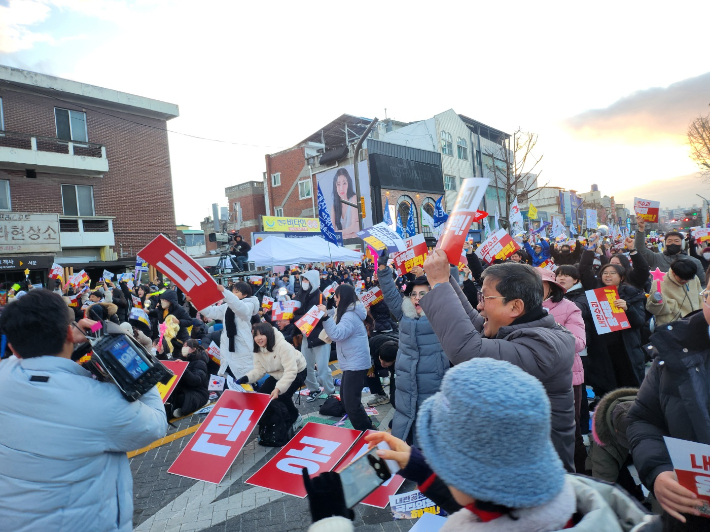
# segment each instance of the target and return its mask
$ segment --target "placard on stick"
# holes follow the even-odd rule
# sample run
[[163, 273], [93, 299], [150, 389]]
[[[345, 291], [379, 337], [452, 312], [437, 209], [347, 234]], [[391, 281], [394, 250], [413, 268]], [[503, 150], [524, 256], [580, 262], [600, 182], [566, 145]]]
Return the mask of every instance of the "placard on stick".
[[446, 254], [450, 264], [458, 264], [464, 242], [472, 223], [477, 216], [477, 210], [490, 180], [482, 178], [471, 178], [463, 180], [461, 189], [457, 196], [456, 201], [443, 230], [442, 235], [437, 244], [437, 248], [442, 249]]
[[176, 387], [180, 379], [184, 373], [188, 365], [188, 362], [176, 361], [160, 361], [163, 365], [174, 373], [174, 375], [167, 384], [157, 383], [156, 385], [161, 396], [163, 403], [165, 403]]

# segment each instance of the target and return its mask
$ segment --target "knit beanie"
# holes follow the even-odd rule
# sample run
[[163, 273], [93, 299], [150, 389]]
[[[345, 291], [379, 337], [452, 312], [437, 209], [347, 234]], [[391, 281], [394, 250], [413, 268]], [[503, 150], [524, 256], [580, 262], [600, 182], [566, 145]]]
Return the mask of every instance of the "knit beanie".
[[538, 380], [510, 363], [487, 358], [479, 358], [463, 363], [449, 370], [444, 377], [440, 391], [423, 403], [417, 415], [417, 437], [427, 461], [434, 471], [445, 483], [478, 500], [503, 505], [510, 508], [530, 508], [549, 502], [559, 494], [564, 485], [565, 471], [550, 439], [550, 403], [544, 388]]

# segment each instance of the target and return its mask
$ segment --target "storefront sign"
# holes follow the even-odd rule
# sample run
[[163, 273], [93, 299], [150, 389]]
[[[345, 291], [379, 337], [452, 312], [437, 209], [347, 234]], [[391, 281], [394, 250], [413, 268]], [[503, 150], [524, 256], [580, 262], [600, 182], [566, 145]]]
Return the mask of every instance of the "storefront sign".
[[4, 257], [0, 258], [0, 270], [21, 270], [30, 269], [30, 271], [37, 270], [47, 270], [51, 269], [54, 262], [54, 255], [36, 256], [29, 256], [22, 256]]
[[263, 216], [263, 230], [267, 232], [307, 232], [320, 233], [320, 223], [319, 219], [315, 218], [278, 217], [268, 216]]
[[59, 224], [59, 214], [6, 213], [0, 215], [0, 253], [22, 253], [57, 252], [61, 251]]

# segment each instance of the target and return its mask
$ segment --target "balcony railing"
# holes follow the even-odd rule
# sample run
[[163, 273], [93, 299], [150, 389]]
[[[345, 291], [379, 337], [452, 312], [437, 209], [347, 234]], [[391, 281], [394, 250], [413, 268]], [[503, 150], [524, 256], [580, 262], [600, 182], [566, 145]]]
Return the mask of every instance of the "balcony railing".
[[63, 248], [72, 247], [96, 247], [111, 246], [115, 245], [113, 226], [113, 217], [68, 217], [61, 215], [59, 220], [60, 226], [61, 243]]
[[5, 168], [22, 169], [34, 169], [39, 171], [69, 173], [81, 175], [96, 176], [102, 175], [108, 171], [108, 163], [105, 146], [99, 144], [86, 142], [74, 142], [52, 137], [46, 137], [6, 131], [0, 131], [0, 165]]

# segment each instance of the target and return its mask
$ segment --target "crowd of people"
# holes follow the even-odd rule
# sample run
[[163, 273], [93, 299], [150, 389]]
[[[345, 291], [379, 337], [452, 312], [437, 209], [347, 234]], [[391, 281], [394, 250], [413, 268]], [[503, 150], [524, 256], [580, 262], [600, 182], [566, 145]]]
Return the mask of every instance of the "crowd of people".
[[[404, 276], [394, 273], [387, 249], [357, 265], [304, 264], [283, 271], [238, 277], [219, 287], [223, 300], [201, 309], [166, 278], [135, 285], [127, 281], [70, 286], [59, 281], [53, 290], [22, 289], [12, 296], [0, 319], [9, 349], [0, 365], [0, 399], [24, 397], [37, 385], [28, 383], [23, 372], [42, 369], [61, 388], [66, 363], [44, 366], [38, 362], [52, 355], [65, 359], [80, 332], [96, 322], [113, 321], [159, 359], [188, 361], [187, 370], [165, 406], [146, 393], [131, 415], [151, 419], [164, 408], [168, 419], [192, 414], [210, 402], [209, 375], [219, 375], [236, 385], [248, 385], [274, 399], [260, 424], [259, 439], [265, 445], [284, 445], [303, 422], [293, 398], [303, 387], [308, 403], [339, 404], [356, 431], [374, 428], [362, 399], [363, 387], [371, 388], [370, 407], [390, 403], [395, 410], [390, 426], [368, 437], [371, 446], [384, 441], [390, 446], [378, 454], [399, 463], [401, 475], [418, 483], [421, 491], [452, 515], [442, 530], [707, 530], [710, 522], [699, 514], [700, 500], [679, 483], [662, 436], [710, 444], [710, 306], [705, 282], [710, 252], [688, 234], [667, 231], [659, 243], [649, 241], [642, 220], [634, 237], [615, 239], [597, 233], [560, 244], [542, 237], [524, 238], [523, 247], [504, 260], [483, 264], [469, 241], [464, 246], [467, 265], [451, 265], [442, 250], [430, 250], [425, 263]], [[0, 500], [32, 495], [30, 475], [43, 461], [32, 457], [28, 473], [18, 469], [26, 445], [17, 439], [27, 413], [11, 408], [0, 412], [0, 426], [13, 428], [0, 436]], [[349, 530], [351, 511], [343, 507], [337, 475], [328, 474], [308, 480], [310, 503], [320, 517], [311, 530]], [[585, 292], [599, 288], [615, 289], [614, 306], [624, 311], [629, 327], [600, 335]], [[41, 347], [31, 328], [49, 317], [43, 309], [55, 311], [60, 327], [50, 330], [66, 340]], [[324, 315], [307, 336], [294, 323], [315, 305]], [[293, 316], [274, 316], [270, 300], [295, 302]], [[365, 307], [358, 295], [374, 287], [380, 287], [382, 300]], [[127, 462], [105, 463], [103, 475], [127, 476]], [[130, 445], [109, 435], [101, 449], [124, 453]], [[166, 431], [163, 423], [134, 441], [142, 442]], [[336, 359], [343, 376], [336, 382], [328, 364]], [[238, 236], [236, 252], [246, 260], [249, 248]], [[34, 412], [40, 426], [50, 422], [51, 412]], [[11, 518], [20, 523], [28, 517], [15, 513]], [[86, 393], [107, 394], [105, 386]], [[123, 500], [120, 519], [130, 504]], [[214, 343], [220, 354], [206, 352]]]

